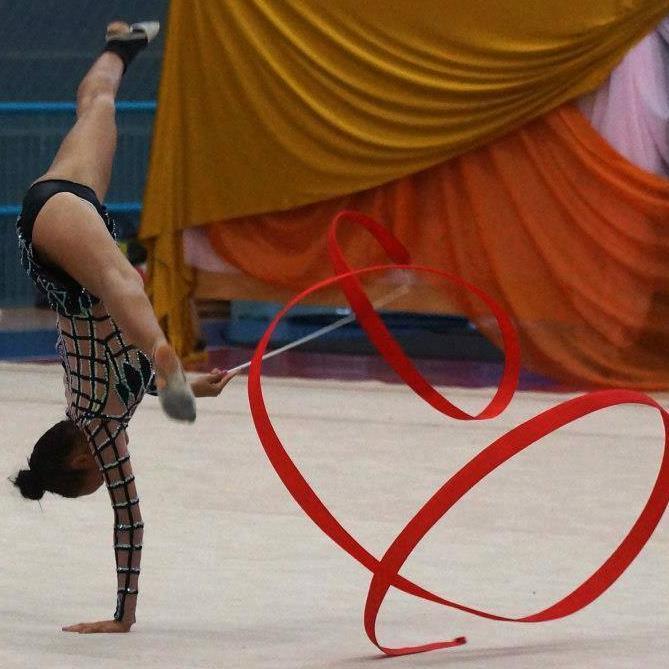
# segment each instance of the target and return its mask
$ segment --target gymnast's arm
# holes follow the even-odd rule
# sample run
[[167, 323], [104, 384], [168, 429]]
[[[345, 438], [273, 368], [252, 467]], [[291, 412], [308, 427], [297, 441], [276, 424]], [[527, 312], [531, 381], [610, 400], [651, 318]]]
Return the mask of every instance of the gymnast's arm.
[[128, 632], [135, 621], [135, 613], [137, 600], [143, 533], [143, 526], [138, 497], [130, 460], [127, 435], [122, 425], [113, 421], [97, 421], [88, 426], [86, 430], [91, 448], [104, 477], [109, 493], [114, 513], [114, 546], [116, 558], [117, 578], [117, 602], [114, 619], [90, 623], [83, 623], [66, 628], [63, 630], [84, 633], [107, 632]]
[[[194, 396], [198, 398], [205, 397], [215, 397], [219, 395], [223, 389], [238, 372], [230, 374], [220, 369], [213, 369], [208, 373], [197, 376], [190, 384]], [[151, 395], [157, 395], [158, 393], [155, 383], [155, 376], [152, 376], [151, 380], [147, 389], [147, 393]]]
[[[106, 482], [114, 511], [114, 541], [117, 570], [117, 606], [113, 620], [79, 624], [63, 628], [64, 631], [84, 633], [99, 633], [128, 632], [135, 621], [143, 532], [143, 525], [137, 492], [129, 456], [127, 436], [122, 424], [112, 421], [94, 421], [85, 428], [89, 444]], [[192, 382], [193, 394], [198, 397], [216, 397], [235, 375], [215, 369], [207, 374], [201, 375]], [[153, 379], [147, 392], [155, 394]]]

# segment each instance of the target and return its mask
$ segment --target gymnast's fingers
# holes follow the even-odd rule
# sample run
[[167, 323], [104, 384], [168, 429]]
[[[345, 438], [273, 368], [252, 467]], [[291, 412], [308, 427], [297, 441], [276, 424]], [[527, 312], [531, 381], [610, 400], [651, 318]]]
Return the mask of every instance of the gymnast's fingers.
[[79, 633], [83, 633], [88, 626], [88, 624], [84, 623], [81, 623], [73, 625], [67, 626], [62, 628], [62, 631], [68, 632]]
[[215, 383], [214, 386], [218, 395], [222, 391], [225, 386], [236, 376], [238, 372], [234, 372], [230, 374], [225, 373], [221, 379], [221, 380]]

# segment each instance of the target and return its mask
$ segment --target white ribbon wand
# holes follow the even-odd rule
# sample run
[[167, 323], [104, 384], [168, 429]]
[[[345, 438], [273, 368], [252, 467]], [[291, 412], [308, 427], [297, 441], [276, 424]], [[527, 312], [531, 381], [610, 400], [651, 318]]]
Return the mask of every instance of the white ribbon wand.
[[[269, 359], [287, 351], [302, 345], [343, 327], [355, 321], [356, 317], [353, 312], [347, 316], [340, 319], [314, 332], [267, 353], [262, 358], [263, 361]], [[403, 285], [389, 293], [373, 303], [374, 308], [378, 309], [392, 302], [408, 292], [408, 287]], [[251, 366], [251, 361], [247, 362], [227, 370], [225, 377], [231, 377], [243, 370]]]

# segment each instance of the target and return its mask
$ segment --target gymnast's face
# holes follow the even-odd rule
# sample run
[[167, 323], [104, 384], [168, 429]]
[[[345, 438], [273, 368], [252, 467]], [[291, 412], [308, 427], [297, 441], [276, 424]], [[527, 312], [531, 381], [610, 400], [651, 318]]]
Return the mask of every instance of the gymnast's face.
[[72, 445], [68, 461], [68, 467], [81, 473], [83, 480], [77, 496], [82, 496], [91, 494], [100, 488], [104, 481], [102, 474], [99, 469], [85, 439], [82, 434], [81, 440], [77, 439]]
[[103, 484], [103, 478], [89, 449], [85, 436], [70, 419], [60, 421], [47, 430], [37, 441], [28, 462], [29, 469], [19, 471], [14, 481], [24, 497], [38, 501], [48, 491], [70, 498], [91, 494]]

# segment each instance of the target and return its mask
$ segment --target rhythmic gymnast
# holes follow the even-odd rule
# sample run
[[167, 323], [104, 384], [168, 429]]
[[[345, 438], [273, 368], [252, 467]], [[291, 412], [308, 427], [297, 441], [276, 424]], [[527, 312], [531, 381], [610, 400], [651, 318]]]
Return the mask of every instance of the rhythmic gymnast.
[[115, 21], [107, 27], [106, 47], [77, 88], [77, 121], [63, 141], [49, 170], [28, 189], [17, 224], [22, 263], [38, 288], [45, 293], [57, 316], [58, 348], [65, 374], [66, 418], [52, 427], [37, 441], [29, 460], [29, 469], [20, 471], [13, 481], [25, 498], [40, 499], [46, 490], [71, 498], [91, 494], [106, 482], [114, 512], [114, 543], [117, 572], [117, 595], [114, 619], [63, 627], [64, 632], [128, 632], [135, 621], [143, 526], [129, 454], [126, 427], [146, 391], [158, 395], [164, 411], [174, 419], [192, 422], [195, 418], [194, 396], [217, 396], [231, 377], [216, 369], [187, 384], [179, 359], [160, 328], [139, 276], [114, 243], [114, 223], [102, 203], [107, 192], [116, 145], [115, 96], [123, 75], [131, 61], [159, 32], [157, 21], [132, 25]]

